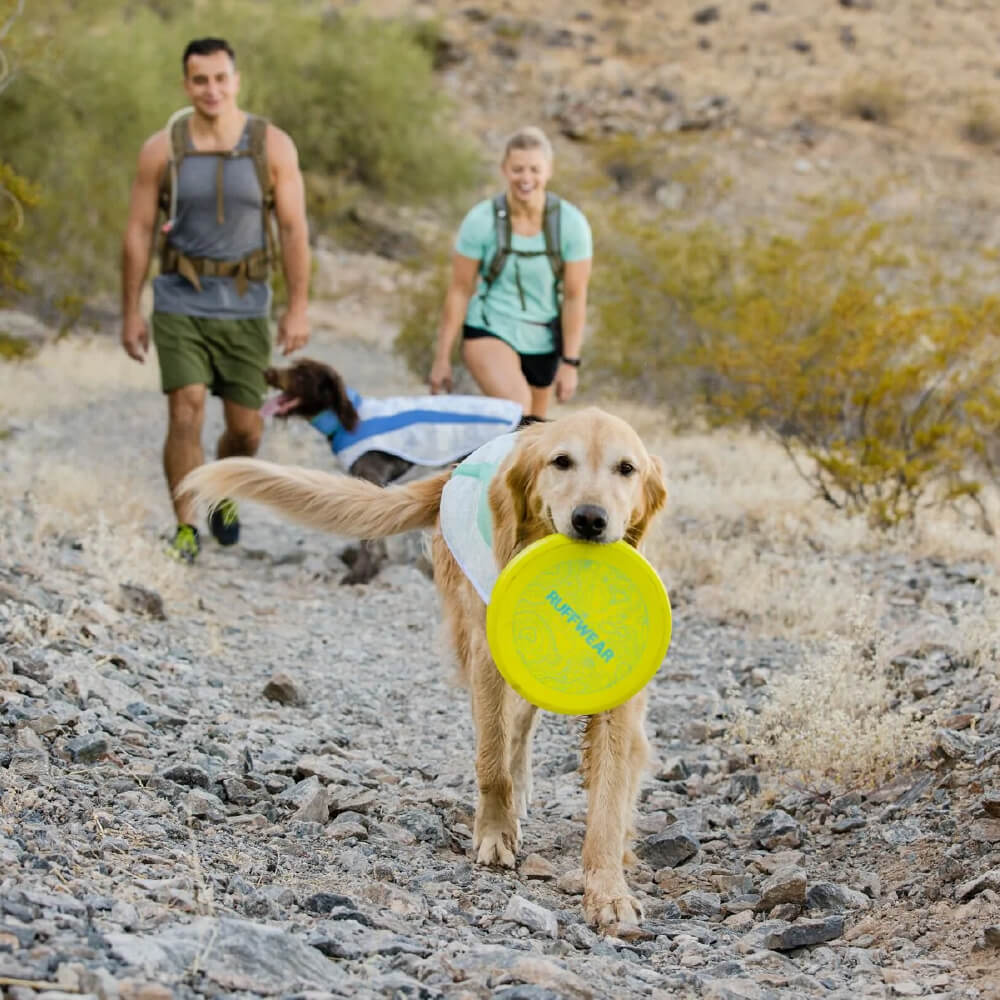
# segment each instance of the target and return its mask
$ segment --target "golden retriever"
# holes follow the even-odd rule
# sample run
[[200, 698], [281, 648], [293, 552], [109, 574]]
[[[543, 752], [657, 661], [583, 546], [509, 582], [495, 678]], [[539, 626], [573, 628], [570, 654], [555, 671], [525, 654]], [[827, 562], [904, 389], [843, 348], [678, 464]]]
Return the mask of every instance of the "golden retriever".
[[[553, 532], [604, 544], [622, 539], [637, 547], [654, 516], [665, 504], [666, 492], [660, 460], [649, 455], [638, 435], [626, 422], [601, 410], [589, 408], [552, 422], [538, 423], [519, 431], [513, 447], [489, 485], [489, 502], [494, 522], [493, 547], [497, 566], [501, 568], [525, 546]], [[538, 711], [507, 685], [492, 660], [486, 638], [486, 606], [451, 554], [438, 526], [431, 539], [434, 573], [462, 679], [470, 691], [475, 726], [478, 791], [473, 844], [478, 863], [513, 868], [520, 841], [519, 816], [525, 815], [532, 787], [531, 742]], [[228, 496], [264, 502], [305, 525], [355, 537], [374, 538], [437, 525], [441, 494], [451, 471], [402, 486], [382, 488], [362, 480], [244, 458], [231, 458], [205, 465], [188, 475], [178, 490], [212, 502]], [[639, 781], [649, 751], [644, 729], [646, 694], [642, 691], [620, 707], [585, 719], [581, 767], [589, 798], [583, 848], [584, 910], [588, 923], [600, 927], [639, 922], [642, 909], [625, 882], [624, 864], [632, 858], [629, 844]]]

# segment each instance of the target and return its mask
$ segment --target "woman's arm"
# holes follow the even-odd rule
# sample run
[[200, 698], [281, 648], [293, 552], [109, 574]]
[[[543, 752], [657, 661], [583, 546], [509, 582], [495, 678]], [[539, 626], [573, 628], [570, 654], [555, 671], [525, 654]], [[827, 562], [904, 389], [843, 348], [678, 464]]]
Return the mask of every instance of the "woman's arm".
[[452, 350], [462, 328], [470, 299], [475, 292], [480, 264], [478, 260], [456, 253], [453, 257], [451, 278], [446, 295], [437, 337], [434, 359], [429, 379], [431, 392], [435, 394], [452, 389], [451, 360]]
[[[563, 278], [562, 329], [562, 342], [561, 357], [573, 360], [579, 360], [582, 348], [586, 311], [588, 286], [591, 272], [592, 259], [566, 261]], [[576, 391], [578, 376], [577, 366], [560, 361], [555, 380], [556, 400], [561, 403], [568, 401]]]

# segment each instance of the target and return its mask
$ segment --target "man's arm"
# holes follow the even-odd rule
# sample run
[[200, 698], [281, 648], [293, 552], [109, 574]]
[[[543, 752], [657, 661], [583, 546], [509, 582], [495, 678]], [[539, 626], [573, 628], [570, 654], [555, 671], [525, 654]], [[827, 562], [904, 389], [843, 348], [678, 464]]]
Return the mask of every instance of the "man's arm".
[[269, 125], [267, 135], [267, 151], [274, 187], [275, 209], [280, 235], [282, 262], [288, 297], [287, 311], [279, 322], [278, 342], [285, 355], [305, 346], [310, 336], [307, 313], [310, 261], [304, 187], [295, 145], [287, 134], [273, 125]]
[[129, 210], [122, 250], [122, 343], [127, 353], [137, 361], [143, 362], [149, 345], [148, 327], [140, 311], [140, 299], [142, 288], [149, 268], [154, 228], [157, 218], [160, 181], [167, 162], [169, 140], [164, 130], [155, 134], [145, 143], [140, 151], [136, 175], [131, 191]]

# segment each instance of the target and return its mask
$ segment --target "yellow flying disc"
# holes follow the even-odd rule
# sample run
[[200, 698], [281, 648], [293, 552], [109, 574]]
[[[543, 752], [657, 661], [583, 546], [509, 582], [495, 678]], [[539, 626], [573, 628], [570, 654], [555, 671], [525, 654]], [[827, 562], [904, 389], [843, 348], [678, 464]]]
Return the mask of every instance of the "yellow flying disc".
[[564, 714], [587, 715], [609, 710], [628, 700], [650, 681], [664, 659], [671, 637], [671, 610], [665, 587], [650, 563], [627, 542], [603, 544], [574, 541], [562, 535], [550, 535], [523, 550], [500, 573], [487, 606], [487, 637], [492, 656], [505, 680], [525, 699], [546, 710]]

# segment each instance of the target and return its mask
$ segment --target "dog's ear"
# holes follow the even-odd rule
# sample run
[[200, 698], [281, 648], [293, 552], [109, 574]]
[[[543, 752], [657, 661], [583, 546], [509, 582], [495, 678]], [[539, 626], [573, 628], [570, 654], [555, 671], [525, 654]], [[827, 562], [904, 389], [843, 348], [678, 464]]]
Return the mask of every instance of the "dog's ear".
[[325, 400], [328, 407], [335, 413], [343, 427], [348, 431], [353, 431], [358, 425], [360, 418], [347, 393], [343, 379], [334, 369], [327, 367], [323, 374], [321, 389], [321, 393]]
[[650, 456], [649, 466], [644, 476], [640, 506], [633, 516], [626, 530], [625, 540], [636, 548], [645, 534], [652, 519], [665, 505], [667, 498], [667, 491], [662, 461], [656, 456]]
[[498, 566], [503, 567], [535, 533], [537, 515], [533, 508], [534, 486], [538, 475], [540, 460], [537, 441], [545, 425], [539, 423], [519, 431], [515, 447], [500, 466], [489, 487], [489, 500], [493, 521], [493, 547]]

